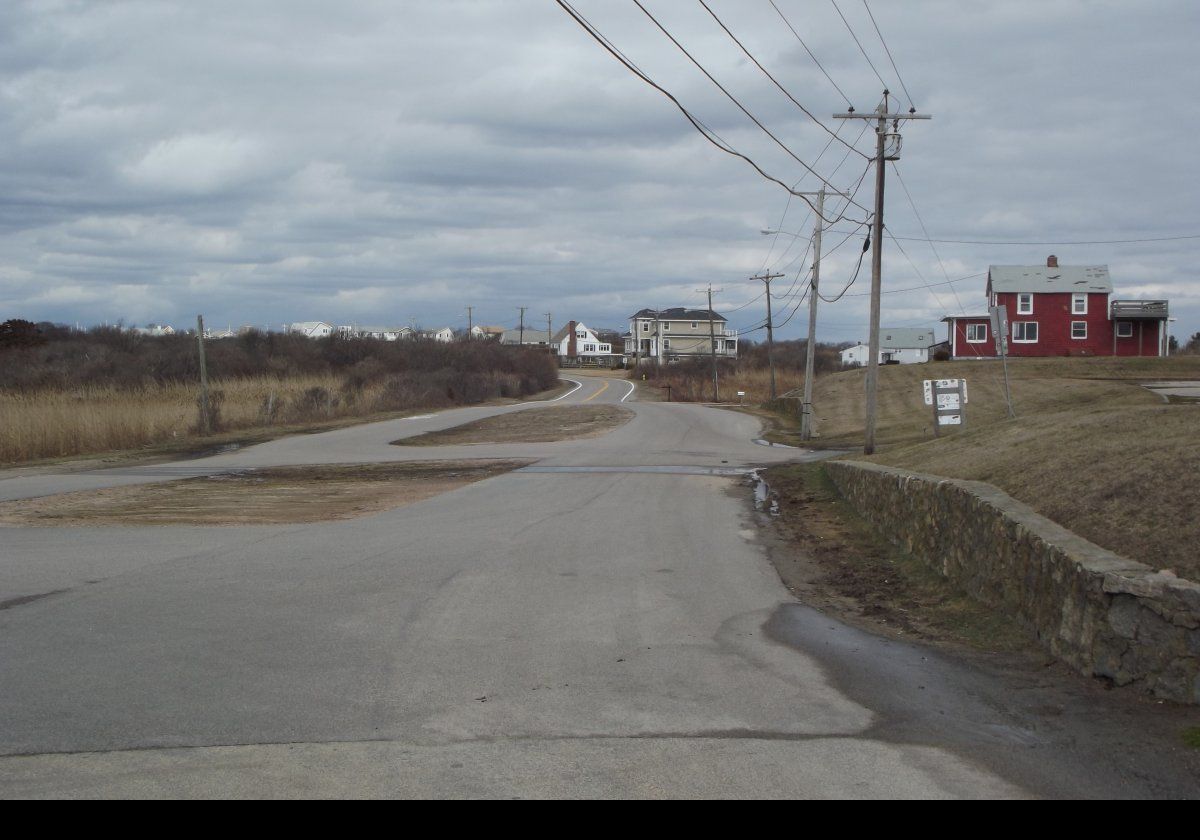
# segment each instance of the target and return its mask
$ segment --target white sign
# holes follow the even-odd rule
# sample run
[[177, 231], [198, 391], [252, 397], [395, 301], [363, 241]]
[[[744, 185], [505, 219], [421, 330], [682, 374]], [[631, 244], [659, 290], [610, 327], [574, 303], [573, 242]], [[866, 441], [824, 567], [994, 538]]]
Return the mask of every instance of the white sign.
[[938, 415], [938, 421], [940, 425], [961, 425], [962, 421], [961, 415], [955, 414], [950, 414], [946, 415]]
[[924, 401], [925, 405], [933, 406], [933, 389], [931, 380], [924, 380]]
[[939, 410], [959, 410], [961, 407], [960, 396], [956, 393], [939, 393], [937, 396], [937, 406]]

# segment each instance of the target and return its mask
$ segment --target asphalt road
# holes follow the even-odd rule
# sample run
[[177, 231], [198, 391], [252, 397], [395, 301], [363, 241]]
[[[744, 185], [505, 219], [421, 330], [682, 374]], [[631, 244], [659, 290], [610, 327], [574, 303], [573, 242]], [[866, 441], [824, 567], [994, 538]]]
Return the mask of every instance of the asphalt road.
[[[411, 505], [357, 520], [287, 526], [0, 528], [0, 796], [853, 797], [1004, 797], [1079, 793], [1004, 757], [1037, 739], [980, 697], [988, 692], [958, 664], [856, 633], [795, 603], [771, 567], [747, 489], [729, 474], [808, 453], [756, 445], [759, 423], [747, 415], [694, 405], [637, 402], [633, 421], [602, 438], [554, 443], [402, 448], [389, 441], [503, 412], [536, 410], [546, 404], [466, 409], [289, 438], [185, 464], [0, 480], [1, 499], [271, 465], [478, 457], [533, 458], [536, 465]], [[580, 378], [582, 386], [557, 404], [622, 401], [630, 386], [619, 380]]]

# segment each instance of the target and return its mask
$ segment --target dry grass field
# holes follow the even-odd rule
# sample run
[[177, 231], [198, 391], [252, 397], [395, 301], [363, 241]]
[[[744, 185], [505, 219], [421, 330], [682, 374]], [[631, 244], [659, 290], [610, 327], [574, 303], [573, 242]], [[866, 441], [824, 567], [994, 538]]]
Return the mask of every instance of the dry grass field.
[[[1165, 359], [1065, 359], [1020, 360], [1009, 363], [1016, 419], [1009, 419], [1004, 405], [1002, 372], [997, 362], [963, 362], [881, 368], [876, 455], [869, 460], [931, 474], [989, 482], [1088, 539], [1131, 558], [1194, 579], [1200, 579], [1200, 521], [1195, 512], [1200, 509], [1200, 404], [1164, 403], [1159, 396], [1139, 386], [1138, 382], [1173, 379], [1200, 379], [1200, 356]], [[862, 446], [865, 372], [857, 369], [818, 380], [814, 403], [821, 446]], [[960, 377], [968, 380], [967, 428], [933, 439], [930, 409], [923, 404], [922, 379]]]
[[[22, 393], [0, 392], [0, 463], [12, 463], [90, 453], [132, 449], [193, 436], [198, 422], [197, 389], [196, 385], [167, 384], [128, 389], [105, 386], [87, 386], [70, 390], [46, 390]], [[348, 400], [338, 394], [343, 377], [314, 375], [283, 378], [261, 377], [213, 383], [212, 390], [219, 400], [220, 428], [235, 430], [359, 415], [374, 395], [367, 392]], [[321, 393], [335, 398], [319, 399]]]

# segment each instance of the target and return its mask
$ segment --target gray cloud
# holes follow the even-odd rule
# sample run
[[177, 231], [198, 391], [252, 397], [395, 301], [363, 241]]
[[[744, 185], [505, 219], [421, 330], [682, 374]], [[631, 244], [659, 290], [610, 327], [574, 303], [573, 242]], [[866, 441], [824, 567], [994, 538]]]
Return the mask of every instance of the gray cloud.
[[[750, 275], [764, 268], [786, 272], [776, 312], [788, 319], [801, 290], [807, 207], [701, 139], [669, 102], [621, 68], [552, 3], [470, 2], [409, 3], [27, 2], [0, 8], [0, 314], [34, 319], [187, 323], [200, 311], [215, 324], [272, 324], [305, 319], [463, 325], [468, 303], [479, 321], [511, 323], [519, 306], [614, 327], [642, 305], [697, 305], [708, 282], [735, 325], [755, 327], [765, 315]], [[933, 238], [1027, 241], [1123, 239], [1197, 233], [1195, 110], [1183, 105], [1195, 84], [1197, 16], [1186, 2], [876, 2], [872, 6], [918, 106], [936, 119], [906, 126], [900, 172]], [[934, 325], [945, 313], [982, 308], [982, 278], [946, 284], [997, 263], [1038, 263], [1053, 250], [1064, 263], [1108, 263], [1120, 294], [1171, 297], [1180, 337], [1200, 330], [1200, 296], [1193, 279], [1197, 240], [1124, 245], [1059, 246], [938, 245], [907, 241], [885, 244], [885, 321]], [[813, 190], [818, 181], [746, 120], [632, 5], [587, 1], [576, 4], [616, 44], [726, 140], [781, 178]], [[866, 161], [854, 154], [830, 177], [846, 151], [804, 116], [764, 78], [697, 4], [654, 2], [647, 4], [714, 74], [803, 159], [842, 188], [862, 175]], [[766, 2], [711, 4], [751, 50], [828, 126], [845, 104]], [[777, 1], [860, 112], [875, 106], [880, 86], [830, 5]], [[831, 339], [864, 338], [866, 269], [843, 299], [822, 308], [821, 333]], [[862, 242], [860, 233], [826, 256], [822, 288], [832, 296], [851, 278]], [[922, 235], [900, 183], [894, 176], [888, 188], [888, 226], [898, 235]], [[841, 4], [880, 71], [901, 92], [860, 4]], [[804, 237], [772, 241], [758, 230], [780, 226]], [[785, 338], [805, 331], [801, 314], [780, 329]], [[829, 250], [846, 235], [829, 232]], [[869, 181], [857, 196], [869, 205]]]

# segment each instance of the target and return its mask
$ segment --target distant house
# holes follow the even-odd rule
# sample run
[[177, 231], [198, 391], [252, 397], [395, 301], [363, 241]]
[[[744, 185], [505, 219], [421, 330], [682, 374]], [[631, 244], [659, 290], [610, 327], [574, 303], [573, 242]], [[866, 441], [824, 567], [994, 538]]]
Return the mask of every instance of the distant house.
[[131, 330], [138, 334], [148, 336], [167, 336], [175, 334], [175, 330], [170, 325], [160, 325], [151, 323], [144, 327], [136, 327]]
[[519, 344], [546, 347], [550, 346], [550, 337], [548, 331], [527, 327], [522, 330], [518, 328], [512, 328], [504, 331], [501, 338], [502, 343], [506, 345], [515, 345]]
[[714, 350], [719, 358], [737, 358], [738, 339], [736, 331], [728, 328], [724, 316], [714, 313], [710, 321], [709, 310], [678, 308], [661, 310], [642, 309], [630, 317], [630, 332], [624, 336], [624, 353], [634, 363], [673, 361], [710, 356]]
[[297, 333], [310, 338], [321, 338], [326, 337], [332, 334], [334, 330], [333, 325], [320, 321], [313, 322], [297, 322], [288, 325], [287, 331], [290, 333]]
[[476, 325], [471, 328], [470, 333], [472, 339], [481, 340], [495, 340], [500, 341], [505, 332], [505, 328], [500, 326], [490, 326]]
[[[990, 266], [986, 290], [989, 305], [1004, 308], [1008, 322], [1008, 356], [1016, 357], [1075, 356], [1165, 356], [1168, 352], [1168, 300], [1109, 300], [1113, 289], [1107, 265], [1060, 266], [1056, 256], [1049, 256], [1044, 266]], [[989, 315], [945, 317], [951, 356], [956, 359], [989, 358], [997, 355]]]
[[439, 329], [423, 333], [423, 337], [429, 339], [445, 343], [452, 342], [455, 338], [453, 329], [447, 326]]
[[[883, 327], [879, 333], [879, 364], [912, 364], [929, 362], [931, 348], [936, 344], [933, 330], [922, 328], [893, 328]], [[841, 359], [843, 366], [865, 366], [870, 358], [870, 349], [868, 344], [860, 343], [841, 351]]]
[[601, 341], [595, 332], [582, 323], [572, 320], [554, 335], [551, 346], [561, 364], [568, 366], [591, 365], [608, 365], [613, 363], [615, 357], [611, 343]]

